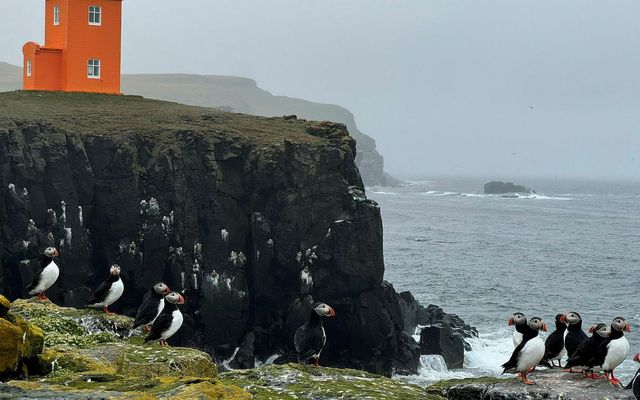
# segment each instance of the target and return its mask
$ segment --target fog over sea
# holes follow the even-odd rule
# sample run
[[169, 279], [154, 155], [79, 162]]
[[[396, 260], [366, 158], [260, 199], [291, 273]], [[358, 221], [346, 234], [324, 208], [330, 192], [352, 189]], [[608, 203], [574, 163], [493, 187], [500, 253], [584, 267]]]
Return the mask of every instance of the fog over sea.
[[640, 182], [598, 182], [523, 180], [514, 182], [535, 189], [537, 193], [513, 198], [483, 194], [483, 181], [455, 179], [413, 180], [403, 188], [367, 188], [367, 196], [380, 204], [383, 215], [386, 277], [398, 291], [410, 290], [423, 305], [434, 304], [442, 306], [446, 312], [457, 314], [480, 331], [480, 338], [472, 341], [473, 351], [465, 353], [465, 369], [448, 371], [437, 357], [422, 357], [421, 374], [407, 378], [413, 382], [423, 384], [440, 379], [501, 373], [500, 365], [508, 359], [513, 349], [511, 341], [512, 328], [506, 325], [511, 312], [522, 311], [528, 316], [541, 316], [549, 326], [549, 333], [553, 330], [555, 313], [577, 311], [583, 316], [585, 331], [591, 323], [603, 322], [609, 324], [615, 316], [623, 316], [632, 324], [632, 332], [627, 336], [631, 345], [631, 354], [619, 370], [619, 377], [626, 384], [638, 367], [630, 360], [640, 347]]

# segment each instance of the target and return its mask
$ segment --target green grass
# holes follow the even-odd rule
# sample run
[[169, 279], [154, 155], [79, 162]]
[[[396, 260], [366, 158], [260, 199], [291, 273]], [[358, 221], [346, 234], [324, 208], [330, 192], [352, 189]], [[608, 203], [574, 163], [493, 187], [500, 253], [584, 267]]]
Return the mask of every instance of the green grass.
[[247, 140], [254, 144], [283, 144], [285, 140], [295, 143], [321, 144], [323, 139], [307, 133], [307, 129], [317, 123], [301, 120], [286, 121], [282, 118], [269, 118], [230, 113], [210, 108], [190, 106], [174, 103], [147, 99], [137, 96], [122, 96], [79, 93], [15, 91], [0, 93], [0, 131], [3, 127], [1, 123], [3, 119], [49, 124], [64, 132], [94, 135], [124, 135], [131, 133], [149, 137], [157, 141], [174, 142], [177, 135], [188, 134], [224, 137], [240, 141]]

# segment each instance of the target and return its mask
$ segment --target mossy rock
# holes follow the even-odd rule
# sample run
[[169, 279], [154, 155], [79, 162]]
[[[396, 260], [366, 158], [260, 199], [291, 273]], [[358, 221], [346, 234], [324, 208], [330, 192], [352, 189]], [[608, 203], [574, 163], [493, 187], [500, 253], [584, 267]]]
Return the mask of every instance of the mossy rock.
[[[14, 301], [9, 312], [25, 319], [41, 328], [45, 337], [44, 343], [47, 347], [58, 345], [69, 345], [77, 347], [88, 347], [96, 344], [114, 342], [127, 338], [131, 334], [130, 329], [133, 325], [133, 319], [128, 317], [114, 314], [108, 315], [94, 310], [60, 307], [48, 301], [40, 301], [36, 299], [21, 300]], [[133, 335], [140, 335], [138, 330]]]
[[11, 304], [9, 300], [5, 297], [2, 295], [0, 295], [0, 318], [2, 318], [6, 316], [8, 311], [10, 308]]
[[236, 385], [253, 394], [255, 399], [275, 400], [312, 399], [351, 399], [355, 400], [372, 399], [407, 399], [441, 400], [441, 397], [428, 394], [423, 388], [396, 380], [356, 370], [327, 368], [293, 364], [278, 366], [274, 365], [256, 369], [231, 371], [220, 375], [222, 382], [226, 384]]
[[189, 399], [249, 400], [253, 398], [251, 394], [235, 386], [226, 385], [214, 379], [187, 377], [170, 377], [145, 380], [130, 378], [104, 382], [99, 380], [85, 379], [69, 380], [61, 384], [38, 381], [33, 382], [17, 381], [9, 381], [3, 387], [0, 383], [0, 393], [9, 395], [13, 398], [82, 399], [134, 399], [138, 400], [165, 399]]
[[23, 344], [23, 332], [19, 327], [4, 319], [0, 318], [0, 376], [16, 373], [20, 364], [21, 352]]

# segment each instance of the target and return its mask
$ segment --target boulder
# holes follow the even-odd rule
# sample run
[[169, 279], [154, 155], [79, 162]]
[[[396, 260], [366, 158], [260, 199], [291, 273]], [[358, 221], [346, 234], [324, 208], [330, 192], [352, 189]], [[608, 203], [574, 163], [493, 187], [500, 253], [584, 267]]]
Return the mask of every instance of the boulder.
[[457, 400], [519, 400], [523, 399], [536, 400], [556, 399], [571, 400], [635, 400], [631, 391], [612, 386], [605, 380], [585, 379], [581, 374], [570, 374], [557, 370], [538, 370], [528, 376], [537, 384], [529, 387], [512, 378], [499, 378], [485, 377], [437, 382], [427, 388], [428, 399]]
[[451, 327], [436, 324], [424, 327], [421, 331], [420, 338], [420, 349], [422, 354], [429, 355], [441, 355], [444, 359], [448, 369], [458, 369], [463, 367], [464, 359], [464, 340], [461, 334], [454, 331]]
[[531, 190], [531, 189], [521, 185], [517, 185], [511, 182], [492, 181], [484, 185], [484, 194], [498, 194], [521, 193], [528, 193], [535, 192]]
[[0, 307], [5, 309], [3, 313], [3, 317], [0, 317], [0, 360], [0, 379], [15, 376], [28, 376], [34, 368], [30, 368], [44, 348], [44, 334], [42, 330], [33, 324], [26, 321], [21, 317], [13, 314], [6, 308], [8, 302], [5, 297], [0, 295]]

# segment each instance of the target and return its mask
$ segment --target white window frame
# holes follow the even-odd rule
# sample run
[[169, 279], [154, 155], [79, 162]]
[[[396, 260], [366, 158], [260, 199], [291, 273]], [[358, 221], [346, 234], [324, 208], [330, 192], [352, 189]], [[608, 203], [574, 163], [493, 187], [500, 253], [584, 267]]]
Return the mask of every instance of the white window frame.
[[53, 8], [53, 24], [54, 26], [58, 26], [60, 23], [60, 9], [59, 5], [54, 5]]
[[[101, 75], [101, 60], [99, 59], [89, 59], [87, 63], [87, 77], [90, 79], [100, 79]], [[96, 72], [96, 67], [97, 69], [97, 75]]]
[[[88, 24], [94, 26], [101, 26], [102, 24], [102, 7], [93, 5], [88, 7]], [[92, 18], [93, 16], [93, 20], [92, 22]]]
[[31, 59], [27, 59], [26, 71], [26, 75], [27, 77], [31, 77], [32, 75], [32, 63]]

